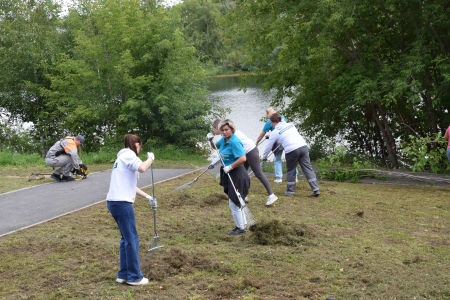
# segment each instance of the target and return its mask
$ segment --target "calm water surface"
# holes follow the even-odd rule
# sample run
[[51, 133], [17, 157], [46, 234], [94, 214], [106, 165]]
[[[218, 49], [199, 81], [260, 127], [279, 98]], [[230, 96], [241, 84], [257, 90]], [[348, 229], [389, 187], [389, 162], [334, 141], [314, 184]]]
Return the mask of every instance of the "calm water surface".
[[[267, 92], [263, 92], [262, 85], [255, 82], [248, 84], [247, 91], [239, 90], [239, 77], [222, 77], [220, 78], [213, 78], [210, 83], [209, 88], [212, 93], [210, 97], [214, 97], [219, 98], [221, 107], [230, 108], [231, 112], [225, 117], [234, 121], [236, 125], [237, 129], [239, 129], [251, 139], [256, 142], [258, 136], [261, 132], [265, 122], [260, 121], [265, 115], [265, 111], [269, 106], [275, 94], [276, 93], [271, 91]], [[258, 147], [261, 155], [266, 143], [264, 142]]]

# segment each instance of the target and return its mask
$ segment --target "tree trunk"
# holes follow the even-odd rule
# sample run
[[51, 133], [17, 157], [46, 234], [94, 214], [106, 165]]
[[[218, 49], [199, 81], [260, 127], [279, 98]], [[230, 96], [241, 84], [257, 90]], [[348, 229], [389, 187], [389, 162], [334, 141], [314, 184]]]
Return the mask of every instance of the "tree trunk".
[[396, 147], [395, 140], [390, 129], [384, 110], [380, 103], [372, 103], [372, 108], [375, 121], [383, 138], [391, 163], [394, 168], [399, 168], [398, 157], [396, 151]]

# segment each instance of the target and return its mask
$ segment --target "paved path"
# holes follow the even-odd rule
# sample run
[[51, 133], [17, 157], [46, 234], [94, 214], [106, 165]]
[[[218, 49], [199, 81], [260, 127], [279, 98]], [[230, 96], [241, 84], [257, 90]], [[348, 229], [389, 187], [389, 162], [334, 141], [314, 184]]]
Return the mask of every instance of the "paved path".
[[[105, 200], [109, 187], [111, 170], [90, 174], [86, 180], [75, 181], [71, 182], [56, 182], [50, 183], [6, 193], [0, 195], [0, 237], [18, 230], [33, 226], [83, 208], [87, 207]], [[188, 173], [195, 170], [190, 169], [154, 169], [153, 172], [155, 183], [165, 181]], [[151, 173], [149, 169], [147, 172], [139, 174], [138, 185], [141, 188], [151, 185]]]

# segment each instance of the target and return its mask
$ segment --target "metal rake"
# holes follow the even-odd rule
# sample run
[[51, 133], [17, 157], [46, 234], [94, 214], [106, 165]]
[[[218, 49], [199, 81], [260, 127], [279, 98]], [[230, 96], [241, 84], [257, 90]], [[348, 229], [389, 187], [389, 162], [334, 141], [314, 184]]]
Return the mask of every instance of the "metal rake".
[[185, 189], [189, 187], [192, 187], [194, 184], [199, 178], [201, 176], [209, 170], [208, 168], [206, 169], [198, 176], [193, 180], [190, 182], [182, 185], [174, 189], [177, 190], [181, 190]]

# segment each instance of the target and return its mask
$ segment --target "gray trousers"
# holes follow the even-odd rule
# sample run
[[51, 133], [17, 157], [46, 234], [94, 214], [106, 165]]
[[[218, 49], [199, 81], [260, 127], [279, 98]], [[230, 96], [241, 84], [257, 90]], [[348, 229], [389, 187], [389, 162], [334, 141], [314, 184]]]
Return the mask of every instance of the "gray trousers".
[[307, 180], [310, 187], [313, 192], [319, 190], [319, 184], [316, 177], [315, 173], [311, 165], [310, 161], [308, 148], [305, 146], [296, 149], [290, 152], [285, 154], [286, 159], [287, 171], [287, 194], [294, 194], [296, 189], [296, 170], [297, 164], [300, 164], [301, 169]]
[[60, 155], [54, 158], [46, 158], [45, 161], [46, 165], [47, 165], [54, 168], [56, 167], [60, 167], [59, 169], [54, 172], [57, 173], [61, 174], [65, 176], [71, 176], [70, 171], [71, 171], [73, 167], [72, 163], [72, 159], [70, 155]]
[[256, 178], [258, 178], [265, 188], [268, 194], [269, 195], [273, 194], [273, 192], [270, 185], [268, 180], [264, 174], [263, 174], [260, 162], [259, 149], [256, 147], [246, 154], [246, 161], [244, 164], [245, 169], [248, 171], [249, 166], [251, 168]]

